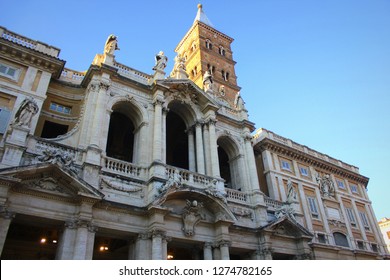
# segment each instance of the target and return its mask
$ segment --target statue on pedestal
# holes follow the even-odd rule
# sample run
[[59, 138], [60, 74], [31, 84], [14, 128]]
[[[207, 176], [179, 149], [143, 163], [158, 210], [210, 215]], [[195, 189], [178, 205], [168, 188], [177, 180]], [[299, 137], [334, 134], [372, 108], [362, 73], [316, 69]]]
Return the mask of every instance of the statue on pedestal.
[[156, 70], [164, 71], [165, 67], [166, 68], [168, 60], [169, 59], [165, 56], [163, 51], [160, 51], [155, 57], [156, 64], [155, 65], [152, 69], [158, 71]]
[[116, 36], [112, 34], [107, 38], [104, 49], [104, 54], [107, 55], [114, 55], [115, 50], [119, 50], [117, 36]]
[[15, 115], [14, 125], [23, 126], [29, 128], [30, 128], [31, 124], [32, 117], [39, 112], [39, 108], [36, 102], [32, 98], [28, 97], [21, 103], [21, 104], [18, 110]]

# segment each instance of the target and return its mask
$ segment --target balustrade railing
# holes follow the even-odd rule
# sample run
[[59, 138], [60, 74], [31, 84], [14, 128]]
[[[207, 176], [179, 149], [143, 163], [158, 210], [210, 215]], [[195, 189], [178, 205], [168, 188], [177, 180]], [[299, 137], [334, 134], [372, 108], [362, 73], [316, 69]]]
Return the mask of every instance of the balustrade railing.
[[131, 163], [112, 158], [106, 157], [104, 159], [103, 167], [103, 171], [107, 171], [106, 172], [118, 174], [126, 176], [135, 177], [142, 180], [146, 178], [146, 168], [140, 167]]
[[119, 74], [130, 78], [143, 84], [149, 84], [149, 79], [150, 79], [149, 75], [146, 74], [139, 71], [137, 71], [131, 68], [117, 62], [114, 62], [114, 66], [118, 71]]
[[38, 41], [33, 40], [10, 31], [0, 26], [0, 37], [4, 39], [20, 45], [43, 53], [54, 57], [58, 57], [60, 51], [61, 50], [57, 48]]
[[248, 198], [248, 195], [246, 193], [232, 189], [226, 188], [227, 198], [229, 200], [233, 200], [243, 202], [247, 202]]

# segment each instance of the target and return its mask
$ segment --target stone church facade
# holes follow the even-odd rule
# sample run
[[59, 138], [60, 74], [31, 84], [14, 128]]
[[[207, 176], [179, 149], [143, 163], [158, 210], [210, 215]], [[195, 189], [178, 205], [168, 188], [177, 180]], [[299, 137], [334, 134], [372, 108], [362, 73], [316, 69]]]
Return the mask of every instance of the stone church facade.
[[44, 43], [27, 38], [1, 27], [0, 32], [0, 247], [1, 259], [152, 259], [241, 260], [282, 259], [384, 259], [387, 254], [366, 189], [369, 179], [359, 174], [358, 168], [301, 145], [265, 129], [255, 130], [255, 124], [250, 121], [237, 82], [231, 48], [232, 38], [215, 29], [199, 5], [194, 23], [177, 46], [174, 69], [167, 76], [166, 57], [163, 52], [157, 54], [153, 74], [147, 74], [122, 64], [115, 59], [118, 43], [115, 34], [108, 37], [102, 54], [97, 54], [86, 73], [65, 68], [65, 62], [58, 57], [59, 49]]

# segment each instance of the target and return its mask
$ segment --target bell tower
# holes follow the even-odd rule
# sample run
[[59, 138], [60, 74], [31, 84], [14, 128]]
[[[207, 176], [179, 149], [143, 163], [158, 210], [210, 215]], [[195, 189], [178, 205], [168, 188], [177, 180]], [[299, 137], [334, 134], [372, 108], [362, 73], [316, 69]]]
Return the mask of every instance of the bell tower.
[[175, 51], [179, 56], [184, 58], [187, 73], [192, 81], [201, 88], [205, 90], [204, 82], [204, 78], [206, 71], [210, 71], [212, 82], [212, 93], [226, 100], [232, 106], [240, 89], [238, 85], [234, 67], [236, 63], [233, 59], [231, 47], [232, 38], [217, 30], [213, 25], [204, 12], [201, 4], [198, 4], [198, 11], [192, 26], [177, 46]]

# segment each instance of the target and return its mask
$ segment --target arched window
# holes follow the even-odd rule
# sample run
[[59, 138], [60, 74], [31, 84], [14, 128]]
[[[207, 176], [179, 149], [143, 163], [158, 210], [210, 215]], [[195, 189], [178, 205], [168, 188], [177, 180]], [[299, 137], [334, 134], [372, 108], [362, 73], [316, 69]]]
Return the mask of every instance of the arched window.
[[182, 118], [176, 113], [171, 110], [167, 113], [166, 122], [166, 164], [185, 169], [189, 169], [188, 150], [188, 136], [186, 132], [186, 125]]
[[229, 77], [229, 73], [224, 71], [223, 69], [221, 72], [223, 80], [226, 81], [228, 81]]
[[111, 115], [110, 120], [108, 136], [106, 150], [107, 156], [126, 161], [131, 162], [133, 161], [134, 131], [134, 126], [132, 121], [125, 115], [119, 112], [113, 112]]
[[193, 41], [191, 45], [191, 50], [192, 52], [196, 50], [197, 46], [195, 41]]
[[205, 44], [207, 49], [212, 50], [212, 42], [208, 39], [206, 39]]
[[238, 190], [242, 190], [243, 184], [243, 175], [240, 171], [240, 167], [243, 163], [240, 163], [240, 158], [238, 148], [234, 141], [228, 136], [222, 136], [217, 140], [218, 150], [218, 159], [219, 163], [220, 175], [225, 181], [225, 187], [234, 189]]
[[212, 75], [213, 75], [215, 70], [215, 66], [213, 66], [209, 64], [207, 64], [207, 69], [209, 70]]
[[347, 238], [345, 234], [338, 232], [334, 232], [336, 233], [333, 233], [334, 240], [336, 245], [339, 246], [345, 247], [349, 247], [349, 243]]
[[223, 56], [225, 56], [226, 53], [224, 48], [225, 47], [221, 46], [219, 48], [219, 54]]

